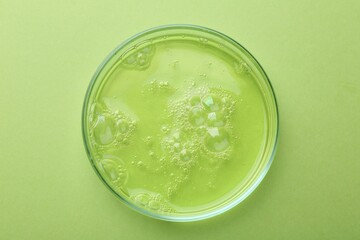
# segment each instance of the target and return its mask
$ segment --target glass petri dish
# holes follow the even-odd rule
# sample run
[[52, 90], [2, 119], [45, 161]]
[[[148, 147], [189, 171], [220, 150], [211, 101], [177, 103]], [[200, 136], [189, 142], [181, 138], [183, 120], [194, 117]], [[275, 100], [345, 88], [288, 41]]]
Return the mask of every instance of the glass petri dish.
[[192, 221], [204, 219], [223, 213], [244, 200], [258, 185], [264, 177], [272, 162], [276, 147], [278, 132], [278, 112], [275, 96], [269, 80], [261, 66], [249, 52], [237, 42], [222, 33], [203, 27], [191, 25], [166, 25], [144, 31], [130, 38], [115, 48], [99, 67], [93, 77], [87, 91], [82, 112], [82, 129], [85, 146], [90, 162], [102, 182], [126, 205], [141, 213], [154, 218], [170, 221]]

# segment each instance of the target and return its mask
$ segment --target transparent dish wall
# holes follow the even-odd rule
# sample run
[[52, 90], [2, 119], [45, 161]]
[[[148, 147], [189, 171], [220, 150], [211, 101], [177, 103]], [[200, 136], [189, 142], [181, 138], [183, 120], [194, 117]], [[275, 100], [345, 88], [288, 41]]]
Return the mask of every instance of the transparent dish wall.
[[91, 164], [102, 182], [124, 203], [131, 208], [145, 215], [159, 219], [171, 221], [192, 221], [204, 219], [220, 214], [241, 202], [254, 190], [263, 179], [271, 164], [276, 148], [278, 128], [278, 114], [275, 96], [268, 78], [260, 65], [248, 51], [232, 39], [216, 31], [202, 27], [189, 25], [169, 25], [155, 28], [139, 33], [118, 46], [101, 64], [92, 79], [85, 97], [82, 116], [82, 128], [85, 147]]

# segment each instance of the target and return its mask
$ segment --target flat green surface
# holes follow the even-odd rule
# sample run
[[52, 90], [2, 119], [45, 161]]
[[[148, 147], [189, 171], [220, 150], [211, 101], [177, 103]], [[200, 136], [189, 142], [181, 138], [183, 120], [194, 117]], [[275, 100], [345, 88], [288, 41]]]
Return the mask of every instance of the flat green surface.
[[[93, 1], [0, 1], [0, 107], [2, 115], [0, 122], [0, 239], [297, 239], [360, 239], [360, 39], [360, 1], [264, 1], [258, 4], [251, 1]], [[206, 26], [221, 31], [242, 43], [260, 62], [270, 77], [277, 95], [280, 109], [280, 143], [274, 163], [260, 187], [243, 203], [227, 213], [212, 219], [194, 223], [167, 223], [145, 217], [129, 209], [119, 202], [99, 180], [90, 166], [84, 150], [81, 133], [81, 112], [83, 98], [91, 77], [102, 60], [116, 45], [137, 32], [155, 26], [170, 23], [189, 23]]]

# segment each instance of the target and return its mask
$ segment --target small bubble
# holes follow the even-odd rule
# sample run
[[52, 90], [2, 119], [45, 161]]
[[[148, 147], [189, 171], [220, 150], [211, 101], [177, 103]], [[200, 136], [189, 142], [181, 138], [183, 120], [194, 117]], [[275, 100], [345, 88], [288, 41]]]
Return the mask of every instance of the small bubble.
[[125, 145], [129, 145], [130, 144], [129, 139], [125, 137], [125, 138], [122, 139], [122, 143]]
[[162, 126], [161, 130], [163, 130], [161, 131], [165, 133], [169, 132], [169, 128], [166, 126]]
[[208, 39], [204, 38], [200, 37], [202, 38], [199, 38], [199, 41], [204, 44], [206, 44], [208, 41]]
[[137, 164], [137, 165], [139, 168], [144, 167], [144, 163], [142, 161], [138, 161]]
[[166, 81], [160, 81], [159, 84], [160, 89], [161, 88], [168, 87], [169, 85], [170, 84]]
[[147, 136], [144, 140], [144, 142], [145, 142], [147, 146], [151, 147], [153, 144], [152, 137], [151, 136]]
[[207, 78], [207, 74], [203, 73], [198, 75], [201, 77]]
[[207, 185], [209, 189], [213, 189], [211, 190], [215, 189], [215, 186], [210, 180]]

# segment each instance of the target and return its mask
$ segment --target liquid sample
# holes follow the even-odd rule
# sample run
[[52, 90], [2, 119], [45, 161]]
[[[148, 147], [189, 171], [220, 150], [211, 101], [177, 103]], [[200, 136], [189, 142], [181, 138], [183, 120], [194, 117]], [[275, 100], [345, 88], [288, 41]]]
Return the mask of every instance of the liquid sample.
[[244, 185], [262, 155], [267, 133], [267, 116], [265, 100], [257, 79], [248, 64], [226, 51], [219, 45], [209, 44], [207, 39], [189, 36], [159, 38], [130, 48], [114, 64], [103, 78], [89, 107], [86, 118], [89, 147], [95, 166], [108, 185], [125, 200], [148, 211], [160, 214], [174, 216], [191, 215], [214, 208], [228, 199]]

